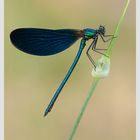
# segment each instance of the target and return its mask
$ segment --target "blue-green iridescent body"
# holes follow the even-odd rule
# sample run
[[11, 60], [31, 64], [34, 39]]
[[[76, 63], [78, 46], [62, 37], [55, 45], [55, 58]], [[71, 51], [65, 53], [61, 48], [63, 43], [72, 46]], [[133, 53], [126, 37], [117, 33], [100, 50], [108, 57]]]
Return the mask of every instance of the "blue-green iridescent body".
[[92, 50], [97, 52], [101, 54], [104, 54], [100, 52], [95, 49], [98, 38], [99, 35], [105, 43], [104, 37], [111, 36], [109, 35], [105, 35], [105, 26], [101, 26], [97, 29], [95, 29], [87, 28], [83, 30], [67, 29], [59, 29], [55, 30], [51, 29], [28, 28], [23, 28], [15, 29], [15, 30], [11, 32], [10, 37], [12, 44], [18, 49], [24, 52], [32, 55], [45, 56], [53, 55], [63, 51], [70, 47], [75, 42], [82, 37], [79, 49], [75, 58], [71, 66], [63, 80], [60, 85], [56, 91], [47, 108], [46, 108], [44, 116], [46, 116], [51, 110], [56, 100], [67, 81], [75, 67], [80, 57], [82, 52], [86, 45], [86, 40], [87, 42], [90, 38], [91, 39], [93, 40], [91, 44], [88, 48], [86, 53], [89, 59], [94, 66], [95, 68], [95, 64], [94, 61], [91, 57], [88, 52], [92, 47]]
[[96, 36], [97, 30], [92, 29], [88, 28], [87, 28], [83, 30], [83, 39], [81, 41], [80, 45], [79, 50], [70, 68], [65, 77], [61, 83], [59, 87], [53, 97], [45, 111], [44, 117], [45, 116], [48, 114], [49, 111], [50, 113], [51, 109], [53, 106], [59, 94], [67, 81], [76, 65], [85, 46], [86, 45], [86, 41], [92, 38], [94, 38], [95, 34]]
[[84, 32], [84, 34], [85, 38], [89, 39], [93, 38], [97, 31], [93, 29], [87, 28], [83, 30]]

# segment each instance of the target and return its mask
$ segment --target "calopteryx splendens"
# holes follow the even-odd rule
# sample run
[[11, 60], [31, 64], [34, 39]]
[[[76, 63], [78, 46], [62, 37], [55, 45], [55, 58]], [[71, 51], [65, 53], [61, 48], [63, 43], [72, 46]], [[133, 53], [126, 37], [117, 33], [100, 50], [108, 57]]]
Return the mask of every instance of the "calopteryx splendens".
[[100, 50], [105, 50], [107, 49], [102, 49], [96, 48], [96, 46], [99, 35], [104, 42], [106, 42], [113, 38], [112, 37], [106, 40], [105, 39], [105, 38], [113, 35], [105, 35], [106, 31], [104, 26], [101, 26], [97, 29], [93, 29], [87, 28], [83, 30], [68, 29], [64, 29], [54, 30], [48, 29], [28, 28], [20, 28], [15, 30], [11, 32], [10, 37], [11, 41], [15, 47], [22, 51], [33, 55], [44, 56], [52, 55], [63, 51], [68, 48], [75, 42], [79, 39], [81, 38], [81, 41], [79, 49], [77, 54], [70, 68], [65, 77], [56, 91], [53, 97], [45, 111], [44, 117], [45, 116], [51, 111], [51, 110], [57, 98], [64, 86], [70, 76], [78, 61], [83, 50], [86, 45], [86, 41], [87, 41], [92, 38], [92, 42], [91, 44], [88, 48], [86, 52], [87, 55], [92, 64], [96, 67], [96, 65], [89, 53], [90, 48], [91, 49], [96, 52], [104, 55], [106, 54], [101, 53]]

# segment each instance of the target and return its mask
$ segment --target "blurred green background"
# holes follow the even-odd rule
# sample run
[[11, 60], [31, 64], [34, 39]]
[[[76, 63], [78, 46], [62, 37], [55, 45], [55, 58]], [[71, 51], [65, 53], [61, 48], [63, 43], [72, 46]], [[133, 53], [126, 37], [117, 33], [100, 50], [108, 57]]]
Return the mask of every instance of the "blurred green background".
[[[80, 41], [76, 43], [70, 48], [65, 51], [54, 56], [44, 57], [33, 56], [22, 52], [14, 48], [10, 42], [9, 35], [11, 31], [17, 28], [26, 27], [51, 28], [56, 29], [66, 28], [83, 29], [88, 27], [96, 29], [101, 25], [106, 25], [108, 35], [109, 34], [113, 33], [125, 3], [125, 1], [119, 0], [114, 1], [110, 0], [107, 1], [99, 0], [22, 0], [5, 0], [5, 140], [38, 140], [42, 139], [49, 140], [67, 140], [71, 132], [73, 125], [93, 80], [91, 73], [93, 67], [86, 56], [86, 47], [83, 53], [78, 64], [75, 69], [51, 112], [45, 119], [43, 116], [44, 110], [64, 77], [72, 62], [77, 52]], [[135, 140], [135, 67], [135, 24], [136, 19], [135, 14], [135, 0], [131, 0], [121, 31], [120, 35], [114, 48], [111, 59], [111, 68], [110, 75], [99, 83], [94, 95], [89, 104], [80, 124], [74, 139], [77, 140]], [[97, 45], [102, 48], [108, 46], [100, 40]]]

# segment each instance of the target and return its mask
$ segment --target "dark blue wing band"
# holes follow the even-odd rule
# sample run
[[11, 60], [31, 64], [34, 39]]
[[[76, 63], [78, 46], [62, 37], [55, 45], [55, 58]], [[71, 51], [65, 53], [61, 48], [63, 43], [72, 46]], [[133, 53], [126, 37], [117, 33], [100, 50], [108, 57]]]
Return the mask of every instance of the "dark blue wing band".
[[28, 28], [19, 28], [21, 29], [17, 29], [12, 32], [11, 31], [10, 37], [11, 41], [14, 45], [15, 47], [24, 52], [34, 55], [46, 56], [47, 55], [52, 55], [63, 51], [69, 47], [76, 41], [81, 37], [83, 36], [83, 31], [79, 30], [67, 29], [54, 30], [46, 29]]

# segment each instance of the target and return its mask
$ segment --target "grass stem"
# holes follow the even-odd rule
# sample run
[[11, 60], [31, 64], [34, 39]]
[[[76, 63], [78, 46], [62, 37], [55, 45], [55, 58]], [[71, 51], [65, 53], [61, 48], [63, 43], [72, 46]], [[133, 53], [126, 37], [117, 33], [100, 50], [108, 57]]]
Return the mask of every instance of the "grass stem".
[[[79, 125], [84, 112], [85, 111], [88, 104], [96, 88], [98, 83], [99, 83], [100, 79], [101, 78], [97, 78], [93, 80], [91, 87], [84, 102], [82, 107], [75, 122], [74, 126], [70, 135], [69, 140], [73, 140], [73, 138]], [[111, 39], [110, 43], [106, 52], [106, 56], [107, 55], [110, 57], [112, 53], [112, 50], [115, 44], [116, 40], [117, 39], [119, 34], [120, 30], [120, 28], [124, 19], [125, 14], [127, 10], [130, 0], [127, 0], [126, 3], [126, 4], [123, 11], [121, 16], [119, 20], [114, 33], [114, 37], [117, 37], [117, 38], [112, 38], [112, 41]]]

